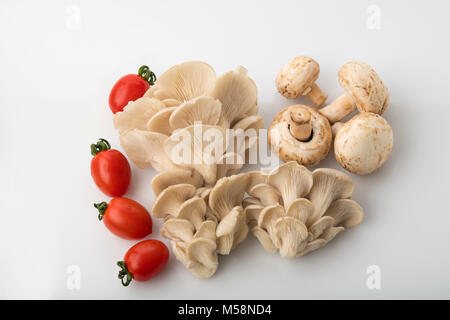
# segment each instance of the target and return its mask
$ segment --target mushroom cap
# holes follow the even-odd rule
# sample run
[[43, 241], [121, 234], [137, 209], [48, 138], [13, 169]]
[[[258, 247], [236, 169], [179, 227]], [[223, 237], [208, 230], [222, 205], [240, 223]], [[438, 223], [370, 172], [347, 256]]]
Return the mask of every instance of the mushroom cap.
[[130, 101], [124, 108], [122, 112], [118, 112], [113, 116], [114, 128], [119, 130], [119, 132], [123, 132], [132, 129], [147, 130], [147, 123], [151, 117], [153, 117], [157, 112], [165, 109], [165, 105], [160, 101], [153, 98], [143, 97], [134, 101]]
[[172, 114], [177, 108], [175, 107], [168, 107], [159, 111], [152, 116], [148, 121], [146, 125], [146, 130], [156, 132], [158, 132], [169, 136], [172, 132], [173, 131], [169, 124], [169, 120]]
[[213, 185], [217, 179], [217, 167], [219, 162], [227, 148], [227, 142], [225, 131], [223, 127], [199, 124], [195, 124], [188, 127], [176, 131], [164, 142], [164, 149], [167, 155], [178, 165], [184, 167], [192, 168], [198, 171], [202, 176], [207, 185]]
[[157, 196], [165, 189], [170, 186], [178, 184], [190, 184], [196, 187], [201, 187], [203, 184], [203, 179], [197, 171], [193, 170], [189, 170], [182, 168], [178, 169], [175, 169], [158, 173], [152, 180], [151, 184], [154, 194]]
[[315, 169], [312, 175], [313, 177], [313, 185], [308, 195], [308, 196], [314, 207], [314, 213], [308, 218], [307, 225], [311, 225], [321, 218], [334, 200], [346, 198], [350, 197], [354, 189], [354, 182], [344, 173], [334, 169], [325, 168]]
[[216, 184], [212, 189], [209, 196], [209, 207], [214, 211], [218, 218], [223, 219], [233, 208], [237, 206], [241, 206], [244, 196], [248, 188], [249, 180], [248, 174], [242, 174], [234, 175], [230, 177], [225, 177], [219, 180]]
[[162, 191], [155, 200], [152, 209], [152, 215], [157, 218], [164, 218], [169, 215], [170, 216], [176, 217], [181, 207], [185, 201], [193, 197], [196, 189], [193, 185], [189, 184], [178, 184], [169, 187]]
[[334, 146], [335, 157], [342, 167], [353, 173], [362, 175], [371, 173], [383, 165], [390, 155], [393, 145], [393, 132], [389, 125], [380, 115], [366, 112], [355, 116], [340, 129], [335, 137]]
[[120, 143], [125, 152], [130, 159], [137, 167], [142, 168], [153, 166], [158, 171], [172, 170], [178, 168], [167, 156], [164, 150], [164, 142], [167, 140], [168, 136], [160, 133], [135, 129], [122, 132], [119, 137]]
[[[294, 160], [303, 165], [308, 166], [312, 166], [317, 164], [326, 157], [330, 149], [332, 138], [332, 132], [328, 119], [322, 115], [316, 110], [308, 106], [300, 105], [292, 105], [282, 109], [274, 119], [268, 131], [268, 142], [271, 146], [272, 150], [277, 153], [280, 159], [285, 162]], [[289, 127], [291, 111], [300, 110], [307, 110], [311, 114], [312, 138], [308, 141], [303, 142], [296, 139], [291, 133]]]
[[189, 101], [185, 102], [178, 107], [176, 109], [170, 117], [170, 127], [174, 130], [187, 127], [194, 124], [196, 121], [200, 122], [205, 125], [215, 125], [218, 123], [221, 112], [221, 102], [218, 100], [208, 96], [201, 96]]
[[381, 79], [371, 66], [362, 62], [348, 62], [338, 71], [338, 78], [340, 84], [352, 98], [359, 112], [371, 112], [381, 114], [385, 111], [389, 104], [389, 91]]
[[281, 68], [275, 80], [278, 91], [287, 98], [297, 98], [298, 96], [307, 94], [312, 86], [319, 76], [320, 70], [319, 64], [313, 59], [307, 56], [297, 56], [292, 59], [285, 65]]
[[185, 62], [172, 67], [159, 76], [154, 86], [149, 89], [144, 96], [154, 97], [160, 100], [166, 104], [166, 106], [175, 106], [199, 96], [209, 95], [214, 86], [216, 75], [214, 70], [209, 64], [198, 61], [193, 61], [189, 62]]
[[241, 66], [239, 66], [233, 71], [229, 71], [217, 79], [213, 90], [211, 93], [211, 97], [218, 99], [222, 102], [222, 111], [220, 123], [224, 128], [231, 128], [235, 123], [249, 115], [253, 115], [257, 104], [257, 89], [255, 83], [247, 76], [248, 70]]
[[325, 216], [331, 216], [334, 220], [334, 226], [341, 226], [346, 228], [355, 226], [361, 223], [363, 219], [364, 213], [362, 207], [358, 203], [353, 200], [349, 199], [339, 199], [331, 203], [329, 209], [325, 212]]
[[286, 211], [294, 201], [307, 195], [310, 191], [313, 184], [313, 177], [310, 171], [306, 168], [293, 161], [281, 165], [281, 166], [268, 176], [268, 184], [269, 184], [279, 190], [283, 199], [283, 203]]

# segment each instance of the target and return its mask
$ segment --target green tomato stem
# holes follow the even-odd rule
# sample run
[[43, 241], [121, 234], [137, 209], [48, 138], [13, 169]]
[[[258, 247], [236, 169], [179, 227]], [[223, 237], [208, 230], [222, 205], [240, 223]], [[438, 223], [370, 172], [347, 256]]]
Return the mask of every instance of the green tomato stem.
[[132, 279], [132, 276], [127, 267], [124, 261], [118, 261], [117, 264], [121, 269], [119, 272], [118, 277], [121, 281], [122, 285], [126, 287], [127, 286], [131, 283]]
[[91, 146], [90, 147], [92, 156], [94, 156], [98, 154], [99, 152], [109, 150], [111, 149], [111, 146], [108, 141], [102, 138], [100, 138], [96, 144], [91, 144]]
[[105, 212], [108, 207], [108, 204], [106, 202], [102, 202], [100, 203], [94, 204], [94, 207], [99, 211], [98, 218], [101, 221], [103, 218]]
[[152, 86], [154, 85], [154, 83], [157, 79], [155, 73], [150, 70], [148, 66], [144, 65], [142, 65], [138, 70], [138, 75], [142, 77], [144, 79]]

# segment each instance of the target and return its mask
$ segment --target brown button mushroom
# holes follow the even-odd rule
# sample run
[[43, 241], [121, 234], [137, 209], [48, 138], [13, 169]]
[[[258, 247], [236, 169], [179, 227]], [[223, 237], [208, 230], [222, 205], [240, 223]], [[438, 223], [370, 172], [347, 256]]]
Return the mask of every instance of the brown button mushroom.
[[370, 65], [362, 62], [348, 62], [338, 71], [339, 84], [347, 91], [330, 104], [319, 111], [328, 118], [331, 123], [337, 122], [353, 112], [357, 108], [359, 112], [372, 112], [380, 115], [385, 111], [389, 104], [389, 91], [381, 79]]
[[305, 95], [316, 107], [320, 107], [328, 97], [315, 83], [319, 75], [320, 69], [319, 64], [311, 58], [306, 56], [297, 56], [288, 62], [286, 65], [282, 67], [277, 76], [276, 81], [276, 87], [281, 94], [287, 98], [296, 98], [301, 95]]
[[281, 160], [287, 162], [293, 160], [305, 166], [312, 166], [318, 163], [325, 158], [329, 151], [331, 144], [332, 136], [330, 124], [326, 118], [313, 108], [303, 105], [293, 105], [283, 109], [274, 119], [268, 131], [268, 141], [273, 151], [278, 154]]
[[343, 168], [353, 173], [362, 175], [370, 173], [383, 165], [390, 155], [393, 145], [393, 134], [390, 125], [380, 115], [368, 112], [364, 112], [357, 115], [347, 122], [344, 125], [337, 133], [334, 143], [334, 150], [336, 158]]

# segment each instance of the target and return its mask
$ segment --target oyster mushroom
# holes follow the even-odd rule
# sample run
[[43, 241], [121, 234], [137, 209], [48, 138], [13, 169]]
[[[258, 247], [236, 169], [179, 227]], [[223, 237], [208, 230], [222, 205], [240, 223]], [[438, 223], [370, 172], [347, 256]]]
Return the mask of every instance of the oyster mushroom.
[[184, 103], [177, 107], [175, 112], [171, 115], [170, 120], [170, 127], [174, 130], [187, 127], [193, 125], [195, 121], [205, 125], [215, 125], [218, 123], [221, 112], [221, 102], [218, 100], [208, 96], [200, 96]]
[[233, 208], [237, 206], [241, 206], [244, 196], [248, 188], [249, 178], [247, 174], [240, 174], [229, 177], [225, 177], [219, 180], [216, 184], [212, 189], [209, 196], [209, 206], [215, 213], [217, 217], [221, 220], [230, 213]]
[[193, 170], [188, 170], [183, 168], [167, 171], [163, 171], [156, 175], [152, 180], [151, 184], [154, 194], [157, 196], [165, 189], [170, 186], [178, 184], [190, 184], [198, 188], [203, 185], [203, 179], [197, 171]]
[[216, 232], [217, 240], [217, 251], [219, 254], [226, 255], [234, 248], [245, 239], [248, 233], [248, 227], [246, 223], [246, 218], [245, 213], [242, 207], [236, 206], [221, 220], [217, 226]]
[[281, 196], [280, 192], [275, 188], [267, 184], [257, 184], [252, 188], [248, 191], [249, 195], [260, 199], [261, 204], [264, 206], [269, 206], [274, 205], [279, 203]]
[[169, 119], [172, 114], [177, 108], [175, 107], [170, 107], [163, 109], [154, 114], [149, 120], [146, 125], [146, 129], [149, 131], [157, 132], [170, 136], [173, 130], [172, 129], [169, 124]]
[[180, 63], [172, 67], [162, 74], [159, 77], [154, 86], [149, 89], [144, 96], [153, 97], [162, 101], [167, 106], [177, 106], [184, 102], [200, 96], [209, 95], [213, 88], [216, 77], [215, 71], [213, 69], [209, 64], [197, 61]]
[[301, 95], [306, 97], [312, 102], [314, 106], [319, 107], [326, 101], [327, 96], [315, 83], [318, 78], [320, 71], [319, 64], [311, 58], [306, 56], [297, 56], [291, 60], [284, 66], [282, 67], [277, 76], [276, 81], [276, 86], [279, 92], [284, 96], [291, 99], [296, 98]]
[[389, 91], [381, 79], [371, 66], [362, 62], [348, 62], [338, 71], [339, 84], [347, 91], [330, 104], [318, 111], [329, 119], [330, 123], [336, 122], [344, 118], [355, 110], [355, 106], [361, 112], [372, 112], [380, 115], [385, 111], [389, 104]]
[[353, 200], [349, 199], [339, 199], [331, 203], [324, 216], [331, 216], [334, 220], [334, 226], [341, 226], [346, 228], [353, 227], [361, 223], [364, 215], [363, 210], [359, 204]]
[[173, 162], [180, 166], [194, 169], [200, 173], [207, 185], [212, 185], [216, 182], [217, 174], [217, 166], [219, 161], [222, 157], [227, 147], [227, 140], [224, 130], [218, 126], [195, 124], [178, 131], [172, 134], [170, 138], [165, 141], [164, 148], [167, 154]]
[[119, 130], [120, 133], [131, 129], [147, 130], [147, 123], [151, 117], [159, 111], [165, 109], [165, 105], [160, 101], [156, 99], [146, 97], [142, 97], [134, 101], [130, 101], [124, 108], [122, 112], [118, 112], [113, 116], [114, 128]]
[[164, 134], [136, 129], [133, 129], [122, 132], [119, 137], [120, 143], [130, 160], [139, 168], [145, 168], [150, 166], [154, 167], [157, 171], [162, 171], [171, 170], [179, 168], [169, 159], [164, 151], [163, 146], [168, 137]]
[[305, 225], [299, 220], [292, 217], [286, 216], [278, 219], [275, 225], [276, 232], [275, 235], [279, 244], [280, 253], [283, 257], [290, 258], [294, 257], [306, 247], [308, 235], [308, 231]]
[[310, 191], [313, 184], [313, 176], [309, 170], [293, 161], [292, 161], [282, 165], [271, 174], [268, 177], [268, 184], [276, 188], [281, 194], [284, 206], [288, 211], [290, 206], [296, 199], [305, 197]]
[[152, 209], [152, 215], [157, 218], [164, 218], [167, 216], [171, 216], [176, 217], [181, 207], [185, 201], [191, 198], [195, 195], [195, 187], [190, 184], [178, 184], [176, 185], [170, 186], [160, 193], [154, 202]]
[[350, 197], [354, 189], [354, 183], [347, 175], [337, 170], [325, 168], [316, 169], [312, 174], [313, 180], [312, 187], [309, 192], [308, 197], [314, 207], [314, 213], [307, 219], [307, 225], [310, 226], [323, 216], [326, 211], [334, 200]]
[[347, 170], [353, 173], [363, 175], [371, 173], [383, 165], [389, 157], [393, 147], [393, 133], [391, 128], [387, 122], [380, 115], [368, 112], [364, 112], [357, 115], [349, 121], [337, 132], [334, 143], [334, 148], [335, 156], [340, 165]]
[[281, 160], [286, 162], [294, 160], [303, 165], [307, 166], [311, 166], [315, 165], [325, 158], [330, 149], [332, 137], [331, 127], [328, 120], [318, 112], [312, 108], [304, 105], [292, 105], [281, 110], [274, 119], [268, 131], [268, 142], [271, 146], [272, 150], [279, 156]]
[[206, 205], [205, 201], [201, 198], [191, 198], [193, 199], [186, 200], [181, 206], [177, 214], [177, 219], [184, 219], [190, 222], [194, 225], [195, 229], [198, 230], [205, 219], [206, 209]]
[[236, 124], [240, 120], [253, 113], [257, 105], [257, 89], [255, 83], [247, 75], [248, 71], [244, 67], [240, 66], [233, 71], [229, 71], [216, 80], [215, 86], [210, 95], [222, 102], [222, 112], [219, 124], [225, 128], [230, 128]]

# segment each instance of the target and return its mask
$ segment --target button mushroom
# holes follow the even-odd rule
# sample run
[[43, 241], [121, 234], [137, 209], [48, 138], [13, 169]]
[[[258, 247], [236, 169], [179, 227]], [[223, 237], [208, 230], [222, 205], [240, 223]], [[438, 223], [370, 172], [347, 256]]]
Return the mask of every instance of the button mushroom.
[[389, 104], [389, 91], [381, 79], [371, 66], [362, 62], [348, 62], [338, 71], [338, 77], [340, 85], [347, 91], [330, 104], [318, 111], [329, 119], [330, 123], [334, 123], [344, 118], [355, 110], [355, 106], [361, 112], [372, 112], [380, 115], [385, 111]]
[[384, 164], [390, 155], [393, 145], [393, 133], [391, 128], [387, 122], [380, 115], [368, 112], [364, 112], [357, 115], [347, 122], [344, 125], [337, 133], [334, 143], [334, 147], [335, 157], [342, 167], [353, 173], [363, 175], [371, 173]]
[[286, 162], [294, 160], [303, 165], [308, 166], [312, 166], [317, 164], [326, 157], [330, 149], [332, 137], [331, 127], [327, 119], [313, 108], [303, 105], [293, 105], [282, 109], [274, 119], [268, 131], [268, 142], [271, 146], [272, 150], [279, 156], [281, 160]]
[[320, 72], [320, 68], [318, 63], [310, 57], [304, 56], [297, 56], [291, 60], [284, 66], [280, 70], [276, 78], [276, 86], [279, 92], [284, 96], [291, 99], [296, 98], [301, 95], [307, 97], [316, 107], [320, 107], [324, 103], [328, 96], [315, 84]]

